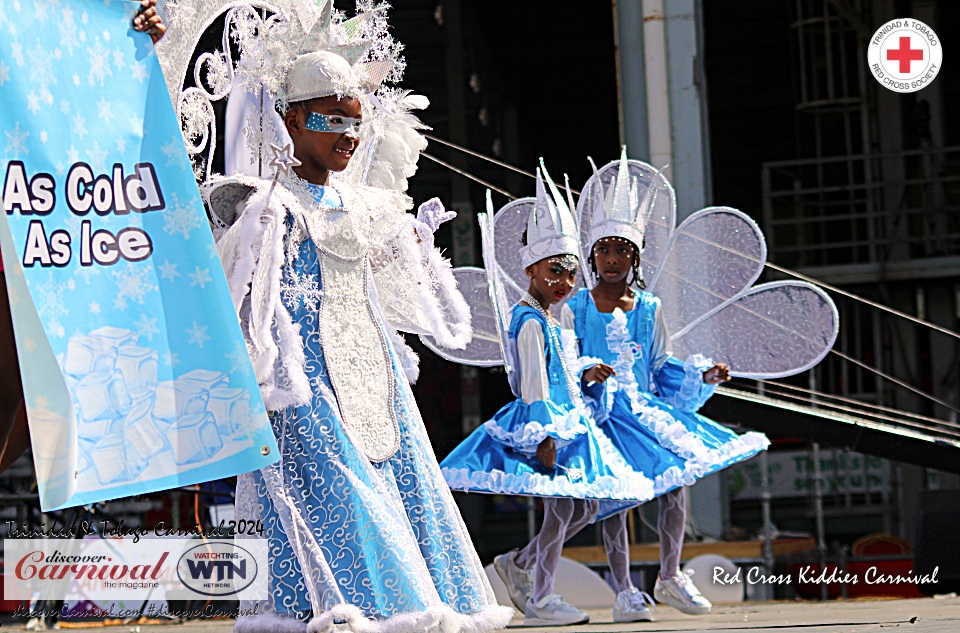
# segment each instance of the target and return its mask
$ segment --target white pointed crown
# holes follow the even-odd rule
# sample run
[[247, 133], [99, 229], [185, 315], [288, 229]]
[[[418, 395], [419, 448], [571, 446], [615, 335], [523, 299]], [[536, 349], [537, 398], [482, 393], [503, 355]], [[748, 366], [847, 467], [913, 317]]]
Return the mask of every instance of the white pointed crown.
[[[572, 212], [573, 202], [565, 200], [550, 177], [541, 159], [537, 172], [536, 203], [529, 216], [526, 233], [527, 245], [520, 249], [521, 265], [525, 268], [543, 259], [558, 255], [577, 255], [579, 251], [579, 240], [577, 226]], [[546, 178], [547, 188], [543, 185]]]
[[638, 178], [630, 172], [625, 145], [623, 147], [617, 174], [603, 195], [601, 179], [596, 175], [596, 186], [601, 189], [593, 215], [590, 232], [590, 245], [595, 244], [598, 240], [608, 237], [617, 237], [629, 240], [642, 251], [646, 226], [652, 214], [657, 194], [660, 171], [655, 175], [640, 199], [641, 185]]

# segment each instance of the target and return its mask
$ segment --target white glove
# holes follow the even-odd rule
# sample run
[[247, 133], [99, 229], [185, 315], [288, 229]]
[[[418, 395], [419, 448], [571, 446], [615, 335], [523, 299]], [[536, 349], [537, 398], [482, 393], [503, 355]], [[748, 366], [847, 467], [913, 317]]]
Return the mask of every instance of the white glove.
[[457, 213], [453, 211], [447, 211], [439, 198], [434, 197], [419, 206], [417, 216], [412, 222], [413, 227], [425, 255], [434, 246], [434, 233], [441, 224], [456, 217]]
[[431, 233], [434, 233], [440, 225], [455, 218], [457, 214], [456, 211], [447, 211], [439, 198], [435, 197], [423, 203], [419, 206], [416, 220], [427, 226]]

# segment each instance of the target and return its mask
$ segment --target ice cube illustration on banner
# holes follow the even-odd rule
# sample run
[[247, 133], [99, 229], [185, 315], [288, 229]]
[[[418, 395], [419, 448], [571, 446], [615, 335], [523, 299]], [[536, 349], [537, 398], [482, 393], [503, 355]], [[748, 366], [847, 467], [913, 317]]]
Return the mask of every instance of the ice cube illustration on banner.
[[178, 120], [149, 37], [129, 28], [138, 4], [130, 2], [83, 3], [83, 37], [63, 36], [27, 5], [0, 12], [0, 52], [12, 42], [23, 42], [25, 58], [1, 52], [0, 137], [6, 140], [0, 187], [0, 244], [11, 305], [42, 508], [50, 510], [219, 479], [260, 468], [274, 462], [278, 454], [183, 141]]

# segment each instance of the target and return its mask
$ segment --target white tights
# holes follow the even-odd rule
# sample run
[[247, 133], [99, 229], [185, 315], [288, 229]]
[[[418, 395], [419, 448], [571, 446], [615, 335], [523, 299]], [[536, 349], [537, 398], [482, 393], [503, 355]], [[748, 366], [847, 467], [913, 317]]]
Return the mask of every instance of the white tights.
[[553, 592], [556, 575], [564, 543], [591, 522], [599, 507], [598, 501], [566, 498], [546, 498], [544, 502], [544, 520], [540, 531], [528, 545], [519, 552], [515, 560], [520, 568], [529, 570], [535, 567], [535, 579], [533, 601], [538, 602]]
[[[515, 560], [520, 568], [529, 570], [535, 568], [534, 603], [553, 593], [563, 544], [591, 522], [599, 507], [598, 501], [563, 498], [546, 498], [544, 502], [544, 520], [540, 531], [528, 545], [519, 552]], [[660, 541], [661, 577], [668, 578], [678, 573], [686, 518], [685, 496], [683, 487], [664, 494], [658, 500], [658, 529]], [[603, 540], [616, 589], [619, 593], [633, 586], [630, 577], [630, 561], [626, 511], [605, 519], [602, 523]]]

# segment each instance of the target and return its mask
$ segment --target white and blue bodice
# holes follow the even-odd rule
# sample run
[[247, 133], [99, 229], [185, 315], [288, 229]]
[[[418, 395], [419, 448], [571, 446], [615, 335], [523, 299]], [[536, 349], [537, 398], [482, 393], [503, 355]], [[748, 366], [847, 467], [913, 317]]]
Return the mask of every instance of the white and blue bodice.
[[600, 313], [588, 289], [582, 289], [562, 307], [561, 320], [563, 327], [575, 331], [581, 356], [598, 358], [615, 369], [618, 375], [609, 379], [606, 391], [610, 394], [618, 389], [659, 395], [660, 399], [684, 411], [697, 411], [713, 394], [716, 386], [703, 383], [702, 374], [714, 364], [699, 354], [692, 355], [685, 362], [672, 357], [670, 350], [669, 336], [660, 312], [660, 299], [651, 293], [636, 290], [634, 308], [626, 313], [618, 309], [611, 313]]

